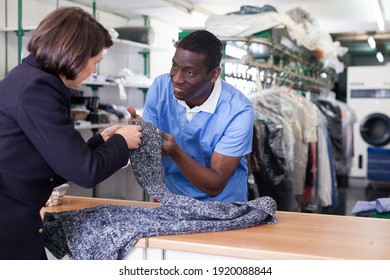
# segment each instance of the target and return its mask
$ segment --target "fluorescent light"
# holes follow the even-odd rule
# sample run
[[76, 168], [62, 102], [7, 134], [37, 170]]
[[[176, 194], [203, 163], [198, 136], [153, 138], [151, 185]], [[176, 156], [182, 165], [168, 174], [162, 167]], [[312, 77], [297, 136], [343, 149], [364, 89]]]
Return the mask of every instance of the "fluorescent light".
[[380, 5], [379, 0], [370, 0], [370, 2], [374, 15], [375, 18], [377, 22], [378, 28], [380, 31], [384, 31], [385, 29], [384, 19], [382, 9]]
[[381, 52], [377, 52], [376, 56], [377, 60], [381, 63], [384, 61], [384, 57], [382, 53]]
[[374, 49], [376, 48], [376, 42], [373, 36], [369, 36], [368, 39], [368, 43], [371, 48]]

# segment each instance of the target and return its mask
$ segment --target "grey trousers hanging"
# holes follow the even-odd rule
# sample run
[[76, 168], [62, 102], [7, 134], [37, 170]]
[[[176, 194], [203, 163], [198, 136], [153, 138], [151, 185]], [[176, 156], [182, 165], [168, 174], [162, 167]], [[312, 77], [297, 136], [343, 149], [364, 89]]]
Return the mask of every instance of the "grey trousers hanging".
[[178, 234], [223, 231], [234, 229], [244, 228], [262, 224], [273, 224], [277, 222], [275, 215], [276, 207], [275, 201], [269, 197], [262, 197], [246, 202], [205, 202], [171, 193], [164, 184], [162, 171], [161, 154], [161, 139], [155, 126], [142, 122], [142, 140], [141, 147], [135, 150], [130, 150], [129, 155], [135, 177], [142, 188], [159, 201], [162, 205], [157, 208], [147, 208], [123, 206], [104, 205], [85, 209], [54, 213], [46, 212], [44, 216], [45, 247], [56, 257], [60, 259], [67, 255], [75, 259], [98, 259], [102, 260], [123, 259], [131, 248], [140, 238], [173, 234]]

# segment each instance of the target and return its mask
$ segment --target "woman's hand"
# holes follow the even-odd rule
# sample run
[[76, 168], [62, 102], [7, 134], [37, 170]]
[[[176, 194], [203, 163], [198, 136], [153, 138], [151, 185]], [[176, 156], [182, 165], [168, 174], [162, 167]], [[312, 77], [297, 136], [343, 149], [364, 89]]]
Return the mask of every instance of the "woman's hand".
[[113, 136], [118, 129], [124, 126], [125, 125], [116, 125], [109, 127], [105, 129], [100, 133], [104, 140], [105, 141], [106, 141], [112, 136]]
[[140, 147], [142, 134], [141, 132], [142, 128], [140, 125], [125, 125], [116, 130], [115, 134], [119, 134], [123, 136], [125, 139], [127, 143], [129, 149], [136, 149]]
[[106, 141], [115, 134], [119, 134], [123, 136], [125, 139], [127, 143], [129, 149], [134, 149], [138, 148], [141, 143], [141, 139], [142, 135], [141, 131], [142, 129], [140, 125], [114, 125], [114, 126], [106, 128], [101, 133], [102, 138], [103, 136], [104, 141]]

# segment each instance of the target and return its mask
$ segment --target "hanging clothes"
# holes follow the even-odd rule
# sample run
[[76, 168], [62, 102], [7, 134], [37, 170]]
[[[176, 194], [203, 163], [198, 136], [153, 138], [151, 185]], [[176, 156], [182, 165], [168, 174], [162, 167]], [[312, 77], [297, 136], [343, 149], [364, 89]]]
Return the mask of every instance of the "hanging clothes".
[[283, 126], [276, 121], [269, 118], [254, 120], [254, 128], [253, 147], [252, 152], [249, 157], [249, 168], [254, 177], [254, 181], [258, 189], [257, 192], [259, 196], [270, 196], [276, 200], [278, 209], [286, 211], [290, 210], [292, 207], [291, 203], [292, 199], [292, 178], [288, 166], [288, 160], [286, 157], [285, 147], [283, 137]]
[[317, 152], [318, 158], [317, 178], [318, 178], [317, 190], [319, 207], [321, 208], [330, 207], [337, 207], [338, 204], [337, 185], [331, 142], [329, 134], [327, 127], [328, 127], [327, 120], [324, 114], [317, 108], [318, 128], [318, 148]]
[[337, 175], [348, 175], [352, 164], [352, 159], [354, 151], [353, 142], [353, 126], [356, 121], [356, 116], [352, 109], [344, 102], [331, 98], [322, 98], [324, 97], [313, 100], [313, 102], [321, 111], [326, 117], [328, 125], [327, 126], [329, 133], [332, 146], [333, 156], [335, 163], [335, 170]]
[[[253, 136], [257, 139], [254, 145], [252, 154], [254, 161], [264, 161], [264, 166], [271, 167], [276, 164], [269, 161], [274, 155], [267, 157], [265, 153], [255, 155], [258, 151], [255, 146], [260, 142], [261, 150], [267, 151], [261, 145], [269, 143], [268, 135], [278, 135], [280, 146], [278, 159], [283, 158], [285, 165], [279, 165], [284, 167], [283, 179], [278, 182], [283, 184], [272, 185], [273, 178], [269, 178], [274, 173], [263, 171], [255, 170], [259, 193], [263, 193], [272, 194], [277, 199], [278, 209], [296, 211], [302, 209], [302, 198], [305, 187], [314, 188], [316, 184], [316, 176], [312, 175], [312, 181], [306, 179], [310, 172], [316, 172], [316, 166], [308, 166], [308, 161], [310, 145], [317, 142], [317, 126], [316, 107], [309, 101], [292, 90], [285, 87], [273, 87], [257, 94], [253, 99], [255, 115], [255, 127], [257, 126], [257, 134]], [[316, 157], [316, 154], [310, 154], [311, 158]], [[315, 159], [309, 163], [313, 164], [317, 161]], [[280, 174], [280, 168], [276, 174]], [[262, 128], [259, 128], [262, 122]]]

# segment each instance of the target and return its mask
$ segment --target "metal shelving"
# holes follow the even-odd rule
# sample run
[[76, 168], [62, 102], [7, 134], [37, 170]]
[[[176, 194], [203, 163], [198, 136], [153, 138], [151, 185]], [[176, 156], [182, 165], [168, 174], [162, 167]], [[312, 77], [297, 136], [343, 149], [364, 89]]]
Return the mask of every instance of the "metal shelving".
[[[245, 80], [252, 82], [254, 86], [257, 81], [255, 76], [261, 72], [264, 76], [262, 82], [265, 87], [272, 84], [281, 85], [285, 85], [291, 88], [304, 91], [309, 90], [312, 92], [319, 92], [325, 90], [332, 90], [336, 79], [336, 74], [334, 70], [330, 68], [325, 68], [321, 62], [317, 60], [313, 52], [309, 51], [302, 47], [298, 47], [294, 45], [285, 45], [276, 40], [271, 36], [274, 30], [270, 29], [265, 32], [246, 37], [221, 38], [225, 45], [231, 44], [237, 45], [243, 50], [245, 50], [245, 55], [240, 59], [236, 59], [224, 57], [225, 62], [233, 61], [245, 67], [246, 73], [233, 73], [233, 78]], [[263, 53], [257, 53], [252, 50], [260, 48], [254, 46], [261, 46]], [[224, 78], [229, 77], [229, 73], [224, 73]]]

